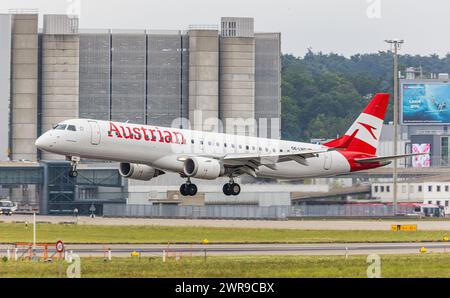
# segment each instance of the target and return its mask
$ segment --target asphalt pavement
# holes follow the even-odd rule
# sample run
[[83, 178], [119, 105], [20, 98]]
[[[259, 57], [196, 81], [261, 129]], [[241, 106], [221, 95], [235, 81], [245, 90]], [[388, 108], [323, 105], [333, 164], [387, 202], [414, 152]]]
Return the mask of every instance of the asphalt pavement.
[[[174, 257], [179, 258], [195, 256], [213, 255], [228, 256], [251, 255], [342, 255], [395, 254], [410, 254], [414, 253], [419, 254], [422, 247], [426, 248], [428, 253], [437, 253], [450, 252], [450, 243], [440, 242], [422, 242], [418, 243], [352, 243], [306, 244], [197, 244], [193, 245], [185, 244], [176, 244], [176, 245], [164, 244], [66, 244], [65, 251], [68, 253], [72, 252], [82, 257], [107, 257], [110, 249], [112, 257], [130, 257], [132, 252], [137, 252], [142, 257], [162, 257], [164, 253], [168, 257]], [[14, 245], [0, 244], [0, 257], [6, 255], [9, 248], [12, 256], [14, 249]], [[27, 255], [27, 247], [19, 247], [18, 255]], [[56, 251], [55, 247], [48, 247], [48, 254], [52, 256]], [[42, 255], [43, 251], [43, 247], [38, 247], [37, 250], [38, 255]]]

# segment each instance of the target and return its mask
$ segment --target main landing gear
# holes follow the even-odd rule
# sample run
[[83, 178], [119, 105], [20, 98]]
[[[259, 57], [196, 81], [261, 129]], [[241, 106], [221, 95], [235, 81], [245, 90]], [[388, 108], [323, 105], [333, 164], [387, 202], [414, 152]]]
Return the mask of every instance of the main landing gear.
[[69, 177], [74, 178], [76, 178], [78, 175], [77, 167], [79, 162], [80, 162], [80, 157], [73, 156], [71, 157], [67, 157], [67, 159], [70, 159], [71, 163], [71, 170], [69, 172]]
[[186, 183], [181, 185], [180, 188], [180, 193], [184, 196], [195, 196], [197, 193], [197, 187], [195, 184], [191, 183], [189, 176], [188, 179]]
[[223, 185], [223, 192], [226, 196], [230, 196], [231, 195], [236, 196], [240, 194], [241, 189], [240, 185], [234, 182], [233, 178], [230, 178], [230, 182]]

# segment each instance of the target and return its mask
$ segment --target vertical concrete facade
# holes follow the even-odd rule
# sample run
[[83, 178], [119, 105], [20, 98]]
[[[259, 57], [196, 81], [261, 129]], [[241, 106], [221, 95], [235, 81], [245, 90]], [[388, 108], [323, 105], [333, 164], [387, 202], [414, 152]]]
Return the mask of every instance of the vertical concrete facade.
[[180, 31], [175, 32], [156, 32], [147, 34], [147, 123], [151, 125], [170, 127], [174, 125], [174, 120], [180, 118], [182, 113], [182, 102], [181, 98], [182, 94], [182, 36]]
[[8, 160], [9, 146], [9, 115], [10, 93], [10, 88], [11, 80], [10, 82], [11, 60], [11, 16], [6, 14], [0, 14], [0, 161]]
[[[72, 34], [70, 29], [66, 34], [60, 30], [56, 31], [61, 34], [50, 34], [53, 32], [44, 27], [44, 31], [41, 47], [42, 51], [41, 80], [41, 96], [40, 107], [41, 133], [43, 133], [62, 121], [69, 119], [78, 118], [79, 112], [78, 104], [79, 100], [79, 38], [78, 34]], [[62, 159], [62, 156], [51, 154], [46, 152], [42, 152], [41, 159], [48, 160]], [[47, 28], [50, 29], [58, 29], [56, 28]], [[52, 24], [48, 21], [47, 24]]]
[[224, 124], [225, 132], [233, 134], [252, 136], [256, 135], [255, 112], [255, 41], [253, 37], [221, 37], [220, 42], [220, 118]]
[[143, 30], [142, 33], [136, 32], [117, 32], [112, 34], [111, 51], [112, 62], [111, 67], [111, 119], [116, 121], [145, 124], [146, 96], [146, 35]]
[[182, 38], [181, 69], [182, 80], [181, 81], [181, 117], [186, 120], [187, 123], [183, 123], [182, 128], [189, 128], [189, 120], [188, 122], [189, 116], [189, 72], [189, 37], [187, 34], [183, 33], [181, 37]]
[[258, 136], [276, 139], [280, 139], [281, 135], [281, 37], [280, 33], [255, 33], [255, 118], [258, 124]]
[[111, 36], [108, 30], [97, 30], [88, 32], [80, 32], [79, 53], [79, 117], [91, 119], [110, 120], [110, 74], [111, 67], [110, 63], [111, 57]]
[[191, 124], [191, 128], [195, 130], [214, 131], [219, 131], [219, 95], [219, 39], [218, 30], [190, 30], [188, 34], [189, 36], [189, 117]]
[[37, 157], [37, 150], [34, 144], [37, 136], [37, 107], [38, 85], [38, 14], [16, 14], [12, 16], [12, 37], [11, 50], [12, 56], [11, 71], [12, 77], [11, 108], [10, 112], [11, 122], [11, 157], [14, 161], [23, 159], [28, 160], [35, 161]]

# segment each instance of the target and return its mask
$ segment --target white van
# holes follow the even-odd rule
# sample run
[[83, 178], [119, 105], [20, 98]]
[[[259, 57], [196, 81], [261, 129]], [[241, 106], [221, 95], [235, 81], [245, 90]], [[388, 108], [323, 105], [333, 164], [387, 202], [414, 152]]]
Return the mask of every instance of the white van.
[[11, 215], [17, 210], [17, 204], [12, 202], [8, 200], [0, 200], [0, 214]]

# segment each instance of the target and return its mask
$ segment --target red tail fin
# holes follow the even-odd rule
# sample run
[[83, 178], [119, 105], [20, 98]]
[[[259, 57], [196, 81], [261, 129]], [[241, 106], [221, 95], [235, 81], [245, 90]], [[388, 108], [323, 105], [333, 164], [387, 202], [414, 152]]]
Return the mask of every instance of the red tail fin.
[[342, 144], [348, 143], [346, 150], [350, 151], [361, 152], [375, 155], [377, 148], [386, 111], [389, 99], [389, 94], [385, 93], [377, 93], [349, 129], [344, 136], [324, 144], [326, 146], [335, 148]]

